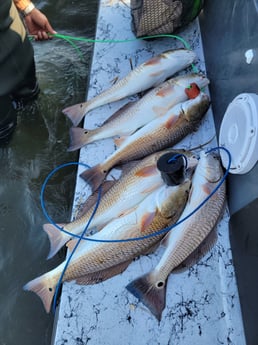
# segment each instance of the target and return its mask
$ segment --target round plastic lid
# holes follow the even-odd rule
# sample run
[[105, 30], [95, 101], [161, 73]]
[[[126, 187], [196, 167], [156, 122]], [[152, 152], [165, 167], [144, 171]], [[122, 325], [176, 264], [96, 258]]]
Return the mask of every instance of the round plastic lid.
[[[244, 174], [251, 170], [256, 163], [258, 159], [258, 95], [251, 93], [244, 93], [237, 96], [229, 105], [226, 111], [221, 124], [219, 138], [219, 145], [224, 147], [230, 151], [232, 160], [229, 172], [235, 174]], [[228, 168], [228, 155], [221, 149], [221, 156], [223, 167]]]

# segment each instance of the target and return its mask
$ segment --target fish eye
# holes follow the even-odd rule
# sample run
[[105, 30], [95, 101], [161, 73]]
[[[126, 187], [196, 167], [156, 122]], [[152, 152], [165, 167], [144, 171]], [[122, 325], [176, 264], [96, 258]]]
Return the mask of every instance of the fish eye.
[[162, 288], [164, 286], [164, 282], [162, 281], [158, 281], [160, 282], [157, 282], [156, 286], [159, 288]]

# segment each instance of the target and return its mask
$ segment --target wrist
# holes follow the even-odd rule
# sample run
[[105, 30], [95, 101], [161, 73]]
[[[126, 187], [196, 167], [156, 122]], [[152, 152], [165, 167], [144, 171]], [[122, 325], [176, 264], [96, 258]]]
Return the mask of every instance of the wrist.
[[30, 14], [35, 7], [35, 6], [31, 1], [28, 6], [22, 11], [23, 16], [25, 17]]

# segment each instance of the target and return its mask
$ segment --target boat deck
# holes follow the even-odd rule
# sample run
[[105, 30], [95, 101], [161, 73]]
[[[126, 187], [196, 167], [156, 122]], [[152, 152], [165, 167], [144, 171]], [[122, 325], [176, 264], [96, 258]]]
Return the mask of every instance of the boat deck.
[[[66, 344], [73, 345], [77, 344], [126, 345], [136, 344], [140, 345], [175, 344], [173, 345], [206, 344], [224, 344], [245, 345], [245, 340], [238, 294], [230, 246], [228, 228], [229, 216], [227, 208], [218, 226], [218, 241], [208, 254], [187, 271], [169, 276], [167, 291], [166, 305], [160, 324], [146, 307], [124, 288], [127, 284], [156, 265], [162, 253], [161, 247], [156, 252], [133, 261], [125, 272], [100, 284], [89, 286], [80, 286], [72, 282], [63, 284], [61, 299], [56, 318], [55, 330], [52, 343], [56, 345]], [[153, 56], [165, 50], [182, 47], [182, 42], [172, 38], [148, 40], [134, 40], [124, 43], [95, 43], [87, 95], [89, 99], [111, 86], [115, 79], [123, 77], [134, 67]], [[131, 19], [129, 1], [100, 0], [96, 36], [96, 40], [132, 40], [134, 36], [131, 31]], [[210, 109], [198, 130], [175, 146], [188, 149], [205, 143], [215, 136], [215, 130], [212, 109]], [[79, 161], [92, 166], [100, 162], [113, 152], [114, 148], [113, 140], [107, 139], [80, 149]], [[197, 69], [205, 73], [205, 64], [199, 24], [197, 19], [180, 34], [198, 55]], [[129, 100], [125, 99], [93, 110], [86, 117], [87, 128], [95, 128]], [[78, 176], [85, 168], [79, 166], [73, 209], [73, 218], [77, 214], [79, 206], [90, 194], [89, 186]], [[217, 146], [216, 138], [209, 145], [209, 147]], [[115, 171], [111, 176], [117, 176]]]

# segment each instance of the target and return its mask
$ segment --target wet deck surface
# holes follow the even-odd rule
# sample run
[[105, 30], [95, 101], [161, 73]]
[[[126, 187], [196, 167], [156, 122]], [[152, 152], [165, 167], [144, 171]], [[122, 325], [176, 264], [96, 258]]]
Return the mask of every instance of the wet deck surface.
[[[229, 241], [228, 228], [229, 217], [227, 209], [218, 226], [218, 241], [211, 251], [195, 265], [185, 272], [169, 276], [166, 305], [160, 324], [141, 303], [124, 288], [127, 284], [156, 265], [162, 253], [162, 247], [152, 254], [136, 260], [121, 274], [100, 284], [89, 286], [80, 286], [73, 283], [65, 283], [63, 287], [53, 344], [57, 345], [66, 344], [72, 345], [79, 344], [127, 345], [134, 344], [140, 345], [175, 344], [181, 345], [196, 344], [229, 344], [241, 345], [245, 344], [241, 314]], [[142, 41], [135, 41], [128, 43], [95, 43], [88, 94], [88, 99], [93, 97], [111, 85], [114, 78], [124, 76], [131, 70], [130, 57], [134, 66], [163, 51], [173, 48], [182, 47], [182, 43], [173, 39], [167, 38], [162, 40]], [[134, 38], [130, 25], [130, 8], [123, 2], [102, 0], [99, 11], [96, 38], [117, 40]], [[194, 147], [211, 139], [216, 133], [211, 109], [205, 117], [198, 131], [184, 139], [177, 147], [186, 148]], [[113, 141], [108, 139], [80, 149], [80, 161], [93, 166], [114, 151]], [[199, 60], [197, 64], [199, 70], [205, 71], [205, 66], [198, 22], [194, 21], [181, 35], [197, 53]], [[87, 115], [87, 127], [95, 127], [129, 100], [127, 99], [96, 109]], [[88, 186], [78, 177], [84, 168], [79, 168], [74, 205], [74, 217], [79, 205], [90, 193]], [[217, 146], [214, 139], [210, 146]]]

